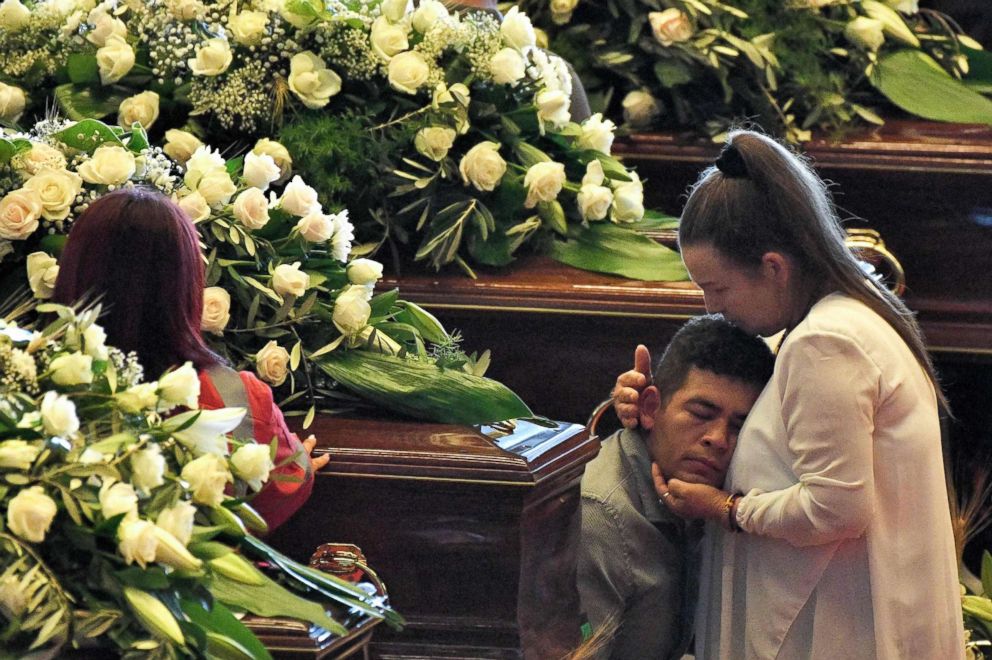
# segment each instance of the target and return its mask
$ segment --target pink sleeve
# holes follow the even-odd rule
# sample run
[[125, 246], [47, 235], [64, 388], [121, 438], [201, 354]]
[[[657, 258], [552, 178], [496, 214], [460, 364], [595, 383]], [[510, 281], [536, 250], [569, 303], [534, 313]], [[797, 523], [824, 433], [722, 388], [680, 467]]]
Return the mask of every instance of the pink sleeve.
[[[253, 420], [255, 441], [268, 445], [274, 437], [278, 439], [277, 454], [274, 462], [278, 466], [289, 458], [294, 457], [271, 473], [269, 481], [250, 503], [266, 521], [271, 531], [281, 525], [301, 507], [309, 497], [313, 487], [313, 473], [310, 467], [310, 460], [299, 438], [288, 429], [282, 412], [274, 402], [270, 387], [249, 372], [240, 372], [245, 387]], [[276, 475], [291, 477], [292, 480], [283, 481], [275, 479]]]

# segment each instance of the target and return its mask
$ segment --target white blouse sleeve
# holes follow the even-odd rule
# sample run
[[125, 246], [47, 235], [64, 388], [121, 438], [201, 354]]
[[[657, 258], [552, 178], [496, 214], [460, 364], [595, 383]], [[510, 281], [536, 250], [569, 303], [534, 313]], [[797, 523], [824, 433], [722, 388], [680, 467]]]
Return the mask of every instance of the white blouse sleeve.
[[786, 489], [772, 492], [752, 491], [739, 501], [737, 515], [740, 526], [747, 532], [783, 539], [796, 546], [808, 546], [861, 536], [871, 517], [874, 485], [873, 462], [874, 411], [879, 395], [880, 369], [851, 337], [834, 333], [818, 333], [798, 336], [786, 344], [778, 357], [781, 373], [776, 375], [789, 453], [798, 483]]

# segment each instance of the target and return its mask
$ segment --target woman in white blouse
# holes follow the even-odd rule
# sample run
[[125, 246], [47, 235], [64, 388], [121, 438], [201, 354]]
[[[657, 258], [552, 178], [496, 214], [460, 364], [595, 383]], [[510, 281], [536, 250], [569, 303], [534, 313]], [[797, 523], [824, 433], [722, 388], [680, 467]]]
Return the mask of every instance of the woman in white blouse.
[[[774, 374], [743, 426], [723, 490], [655, 476], [657, 490], [664, 503], [681, 516], [711, 520], [704, 549], [696, 637], [697, 658], [816, 658], [955, 659], [963, 657], [963, 638], [957, 570], [940, 444], [937, 404], [944, 403], [916, 321], [900, 300], [863, 272], [848, 250], [825, 184], [803, 160], [762, 134], [734, 131], [715, 166], [707, 169], [694, 187], [681, 217], [679, 240], [686, 269], [703, 291], [708, 312], [719, 312], [748, 331], [767, 337], [782, 332]], [[644, 377], [630, 371], [618, 381], [618, 412], [623, 418]]]

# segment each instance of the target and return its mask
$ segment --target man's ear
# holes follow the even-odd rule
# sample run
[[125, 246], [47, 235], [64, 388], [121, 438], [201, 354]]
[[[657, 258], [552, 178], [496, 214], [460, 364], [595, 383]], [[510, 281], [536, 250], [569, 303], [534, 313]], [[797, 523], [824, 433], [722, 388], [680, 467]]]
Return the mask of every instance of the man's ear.
[[643, 390], [639, 396], [638, 402], [639, 410], [638, 414], [640, 426], [645, 430], [649, 430], [653, 428], [656, 416], [661, 406], [661, 398], [659, 389], [653, 385]]

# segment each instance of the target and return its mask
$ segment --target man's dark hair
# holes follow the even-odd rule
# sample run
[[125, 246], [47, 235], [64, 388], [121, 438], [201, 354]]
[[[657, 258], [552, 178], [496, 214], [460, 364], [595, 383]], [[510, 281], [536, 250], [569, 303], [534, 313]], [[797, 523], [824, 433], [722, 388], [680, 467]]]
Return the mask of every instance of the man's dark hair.
[[724, 319], [722, 315], [715, 314], [697, 317], [690, 320], [676, 332], [658, 363], [654, 375], [654, 381], [660, 392], [662, 401], [667, 401], [684, 383], [692, 367], [704, 370], [763, 388], [772, 375], [775, 358], [763, 340], [746, 332]]

